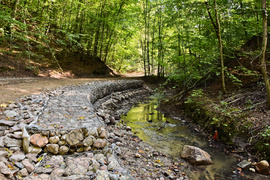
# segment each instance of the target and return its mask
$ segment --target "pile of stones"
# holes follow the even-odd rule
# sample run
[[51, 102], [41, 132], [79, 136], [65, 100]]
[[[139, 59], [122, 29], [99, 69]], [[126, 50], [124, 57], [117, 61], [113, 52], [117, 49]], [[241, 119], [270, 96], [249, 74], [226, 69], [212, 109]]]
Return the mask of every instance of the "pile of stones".
[[[38, 95], [33, 95], [20, 98], [17, 102], [10, 102], [6, 104], [1, 104], [0, 119], [0, 179], [86, 179], [130, 179], [129, 172], [122, 167], [117, 160], [113, 149], [108, 146], [106, 127], [107, 118], [99, 115], [99, 109], [104, 109], [96, 103], [99, 99], [108, 97], [112, 93], [118, 93], [120, 100], [126, 100], [137, 92], [142, 92], [144, 82], [136, 80], [119, 80], [117, 81], [102, 81], [80, 85], [63, 87], [56, 90]], [[131, 88], [134, 93], [128, 93]]]

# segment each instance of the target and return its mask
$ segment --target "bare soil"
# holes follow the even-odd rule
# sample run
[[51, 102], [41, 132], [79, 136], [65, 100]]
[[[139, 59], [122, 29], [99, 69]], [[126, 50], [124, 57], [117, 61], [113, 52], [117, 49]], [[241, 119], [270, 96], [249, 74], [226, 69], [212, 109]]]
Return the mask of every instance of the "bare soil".
[[82, 84], [84, 83], [99, 80], [118, 79], [120, 78], [111, 78], [105, 77], [107, 78], [102, 77], [90, 78], [51, 78], [33, 77], [29, 77], [27, 78], [0, 78], [0, 103], [4, 103], [10, 101], [15, 101], [17, 98], [22, 97], [26, 95], [33, 94], [39, 94], [39, 93], [48, 91], [62, 86], [73, 85]]

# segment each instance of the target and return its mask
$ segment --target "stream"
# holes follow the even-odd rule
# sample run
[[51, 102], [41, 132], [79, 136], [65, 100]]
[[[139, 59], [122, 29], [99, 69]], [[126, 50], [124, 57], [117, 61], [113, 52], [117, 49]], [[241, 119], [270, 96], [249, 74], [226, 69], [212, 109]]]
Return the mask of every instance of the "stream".
[[210, 180], [215, 179], [226, 179], [230, 176], [234, 176], [232, 172], [236, 169], [237, 159], [231, 155], [226, 154], [226, 153], [209, 146], [209, 142], [203, 137], [198, 133], [193, 132], [186, 124], [185, 126], [185, 120], [181, 119], [175, 119], [166, 117], [160, 112], [156, 110], [158, 102], [156, 97], [152, 96], [149, 101], [144, 103], [140, 103], [134, 106], [130, 110], [127, 114], [121, 116], [121, 121], [132, 128], [132, 131], [136, 133], [139, 138], [153, 146], [157, 150], [165, 154], [171, 155], [174, 158], [179, 158], [184, 145], [190, 145], [198, 147], [208, 152], [211, 156], [214, 163], [213, 165], [204, 166], [200, 166], [194, 167], [195, 171], [193, 169], [188, 176], [192, 179], [206, 179]]

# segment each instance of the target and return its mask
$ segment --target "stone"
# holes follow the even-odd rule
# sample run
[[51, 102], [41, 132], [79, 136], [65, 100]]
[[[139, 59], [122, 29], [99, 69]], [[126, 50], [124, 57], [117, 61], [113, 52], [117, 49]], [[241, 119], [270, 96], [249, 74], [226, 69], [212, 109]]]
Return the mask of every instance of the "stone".
[[260, 161], [260, 162], [255, 164], [255, 168], [256, 172], [260, 173], [261, 174], [266, 175], [270, 174], [269, 165], [269, 163], [265, 160], [264, 160]]
[[35, 173], [38, 174], [44, 174], [42, 173], [50, 174], [51, 173], [53, 169], [49, 167], [38, 167], [35, 169]]
[[52, 156], [47, 160], [46, 161], [44, 164], [46, 165], [50, 165], [51, 167], [56, 168], [61, 166], [61, 164], [64, 164], [64, 160], [63, 156], [59, 155], [55, 156]]
[[96, 179], [97, 180], [110, 180], [110, 173], [106, 170], [99, 170], [95, 173], [97, 174]]
[[25, 155], [23, 154], [15, 154], [11, 156], [10, 159], [12, 162], [18, 162], [23, 160], [24, 158], [25, 160]]
[[127, 126], [126, 125], [126, 130], [129, 131], [133, 130], [132, 129], [131, 127]]
[[110, 155], [108, 158], [108, 164], [109, 162], [108, 166], [108, 170], [114, 170], [119, 171], [121, 168], [120, 164], [119, 164], [114, 155]]
[[0, 173], [0, 179], [3, 180], [7, 180], [7, 179], [4, 175]]
[[67, 134], [66, 139], [66, 140], [69, 145], [76, 145], [85, 138], [83, 136], [83, 131], [82, 133], [81, 129], [77, 129], [75, 130], [74, 130]]
[[96, 160], [92, 159], [92, 164], [90, 168], [91, 170], [95, 172], [100, 169], [100, 165]]
[[206, 165], [213, 164], [213, 161], [211, 160], [211, 156], [206, 152], [197, 147], [193, 146], [185, 145], [181, 154], [181, 156], [183, 159], [187, 159], [187, 161], [193, 165]]
[[24, 169], [21, 169], [18, 173], [19, 176], [24, 177], [28, 176], [28, 172], [26, 168], [22, 168]]
[[12, 174], [12, 171], [2, 162], [0, 162], [0, 173], [5, 174], [3, 175], [8, 175]]
[[18, 122], [14, 121], [2, 120], [0, 120], [0, 121], [0, 126], [13, 126]]
[[4, 110], [4, 114], [8, 117], [13, 118], [18, 116], [19, 115], [16, 111], [12, 110], [6, 110], [5, 112]]
[[63, 175], [65, 171], [64, 170], [60, 168], [55, 168], [57, 169], [53, 169], [52, 173], [51, 171], [51, 176], [62, 176]]
[[58, 136], [54, 136], [49, 138], [49, 142], [52, 144], [57, 144], [59, 141], [59, 137]]
[[17, 161], [14, 165], [20, 169], [23, 169], [24, 167], [24, 165], [22, 163], [18, 162]]
[[69, 149], [67, 146], [61, 146], [59, 149], [59, 153], [60, 155], [64, 155], [68, 153]]
[[107, 138], [107, 133], [104, 127], [99, 127], [101, 128], [98, 128], [99, 137], [102, 138]]
[[139, 153], [135, 153], [135, 157], [137, 158], [141, 158], [141, 155]]
[[52, 153], [53, 154], [58, 154], [59, 150], [59, 145], [57, 144], [47, 144], [46, 147], [48, 152]]
[[47, 145], [48, 143], [48, 138], [45, 136], [40, 135], [42, 134], [33, 134], [30, 138], [30, 142], [34, 145], [39, 147], [43, 147]]
[[29, 148], [29, 152], [35, 154], [40, 154], [38, 153], [42, 152], [42, 148], [41, 147], [31, 146]]
[[28, 159], [26, 159], [22, 161], [22, 163], [25, 167], [29, 173], [31, 173], [35, 170], [34, 166], [30, 163]]
[[37, 163], [35, 162], [37, 162], [37, 157], [36, 159], [37, 154], [32, 153], [28, 153], [26, 156], [26, 158], [27, 158], [33, 162]]
[[90, 135], [95, 136], [93, 137], [98, 137], [98, 132], [97, 127], [93, 127], [95, 128], [90, 128], [84, 129], [84, 136], [86, 137]]
[[91, 146], [96, 140], [94, 136], [90, 135], [83, 140], [83, 145], [87, 147], [87, 146]]
[[62, 146], [66, 145], [66, 141], [65, 140], [61, 140], [57, 143], [61, 146]]
[[98, 139], [94, 142], [93, 147], [95, 147], [99, 149], [101, 149], [105, 147], [107, 143], [108, 142], [104, 139]]
[[6, 151], [0, 151], [0, 157], [7, 157], [9, 153]]
[[4, 143], [6, 147], [21, 147], [22, 145], [22, 140], [12, 139], [14, 138], [5, 137], [4, 139]]
[[110, 180], [119, 180], [120, 178], [121, 177], [117, 174], [109, 174]]
[[50, 175], [46, 174], [37, 174], [39, 175], [36, 174], [34, 175], [28, 176], [23, 180], [51, 180]]
[[0, 147], [4, 147], [5, 146], [4, 141], [5, 137], [3, 136], [1, 137], [0, 138]]
[[65, 170], [65, 173], [64, 174], [68, 176], [73, 175], [84, 175], [88, 170], [88, 169], [80, 164], [75, 164], [71, 163], [73, 164], [69, 164]]

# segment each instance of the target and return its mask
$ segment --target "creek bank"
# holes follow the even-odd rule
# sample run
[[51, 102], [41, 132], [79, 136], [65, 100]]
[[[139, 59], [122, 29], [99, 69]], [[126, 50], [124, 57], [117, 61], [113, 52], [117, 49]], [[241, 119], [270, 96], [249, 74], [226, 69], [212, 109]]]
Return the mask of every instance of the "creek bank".
[[[158, 152], [149, 145], [141, 141], [137, 136], [132, 133], [130, 128], [123, 125], [108, 125], [113, 123], [112, 119], [118, 121], [120, 114], [127, 112], [133, 103], [140, 101], [142, 98], [149, 95], [149, 91], [142, 87], [142, 83], [139, 85], [133, 82], [126, 86], [123, 80], [123, 84], [115, 86], [115, 89], [106, 90], [105, 86], [111, 88], [112, 86], [108, 83], [101, 87], [99, 82], [95, 82], [95, 89], [100, 92], [92, 92], [93, 94], [100, 93], [104, 95], [97, 95], [102, 99], [94, 98], [88, 98], [90, 103], [88, 107], [85, 107], [85, 99], [84, 92], [88, 91], [87, 85], [70, 86], [59, 88], [56, 90], [41, 94], [22, 97], [15, 102], [11, 102], [1, 105], [0, 118], [0, 154], [1, 162], [0, 179], [43, 179], [136, 179], [188, 179], [185, 172], [186, 168], [190, 165], [175, 161], [159, 152]], [[97, 118], [104, 124], [108, 123], [105, 134], [101, 127], [97, 127], [97, 134], [102, 138], [101, 136], [106, 136], [106, 147], [102, 148], [94, 148], [89, 151], [81, 152], [81, 148], [84, 144], [80, 145], [77, 141], [83, 141], [80, 137], [87, 137], [84, 132], [83, 134], [74, 130], [68, 131], [68, 127], [72, 129], [68, 124], [63, 123], [63, 129], [60, 125], [52, 124], [49, 120], [54, 120], [55, 123], [66, 118], [72, 119], [69, 114], [64, 114], [64, 110], [59, 107], [66, 107], [72, 111], [75, 116], [74, 120], [83, 121], [88, 118], [82, 113], [97, 113]], [[30, 153], [26, 154], [22, 149], [22, 127], [33, 133], [29, 139], [35, 153]], [[68, 136], [70, 133], [70, 142], [67, 142], [70, 146], [65, 147], [60, 144], [64, 136]], [[66, 99], [66, 94], [79, 96]], [[120, 92], [108, 93], [111, 91], [115, 91], [116, 88]], [[58, 154], [59, 150], [67, 155]], [[57, 111], [59, 117], [54, 117]], [[110, 107], [110, 112], [107, 111], [107, 107]], [[78, 108], [79, 105], [84, 108]], [[70, 144], [76, 144], [74, 147]], [[27, 124], [31, 124], [30, 128]], [[127, 90], [131, 87], [132, 90]]]
[[[256, 163], [264, 159], [269, 160], [267, 145], [268, 129], [270, 111], [265, 108], [265, 93], [261, 91], [262, 85], [258, 83], [252, 86], [229, 93], [222, 97], [218, 95], [218, 91], [207, 89], [197, 89], [188, 93], [187, 96], [177, 100], [172, 100], [172, 97], [177, 97], [172, 94], [168, 95], [158, 108], [165, 114], [172, 117], [184, 117], [187, 121], [187, 125], [206, 138], [209, 142], [209, 146], [213, 148], [213, 150], [219, 149], [227, 153], [235, 156], [239, 162], [247, 160], [251, 162], [252, 166], [250, 171], [249, 168], [237, 169], [234, 171], [250, 177], [256, 178], [258, 177], [269, 178], [268, 176], [264, 176], [252, 173]], [[218, 132], [215, 138], [216, 130]], [[261, 146], [261, 150], [257, 148]], [[258, 170], [257, 173], [261, 173]]]

